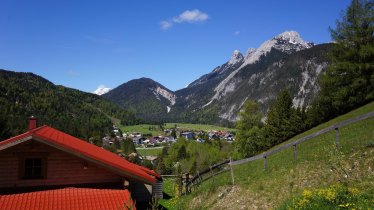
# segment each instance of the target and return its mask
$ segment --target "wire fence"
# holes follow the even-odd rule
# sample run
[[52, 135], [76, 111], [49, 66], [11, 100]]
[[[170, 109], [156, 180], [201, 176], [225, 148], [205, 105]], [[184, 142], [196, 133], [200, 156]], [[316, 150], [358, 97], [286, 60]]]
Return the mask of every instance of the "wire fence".
[[302, 143], [316, 138], [331, 131], [335, 131], [334, 138], [334, 143], [337, 148], [341, 147], [340, 146], [340, 136], [341, 138], [340, 128], [374, 117], [374, 111], [368, 113], [340, 122], [306, 136], [300, 138], [291, 142], [286, 143], [275, 148], [262, 153], [255, 156], [239, 160], [233, 161], [231, 159], [222, 161], [207, 168], [202, 171], [197, 171], [195, 177], [194, 175], [191, 179], [187, 178], [186, 180], [181, 179], [181, 186], [184, 186], [182, 190], [181, 189], [181, 194], [186, 194], [190, 192], [192, 188], [197, 186], [208, 179], [212, 179], [214, 183], [214, 177], [218, 175], [227, 171], [230, 171], [232, 185], [235, 181], [233, 166], [239, 165], [262, 159], [263, 159], [264, 163], [264, 171], [268, 170], [268, 162], [269, 157], [282, 151], [292, 148], [293, 161], [296, 161], [298, 154], [298, 146]]

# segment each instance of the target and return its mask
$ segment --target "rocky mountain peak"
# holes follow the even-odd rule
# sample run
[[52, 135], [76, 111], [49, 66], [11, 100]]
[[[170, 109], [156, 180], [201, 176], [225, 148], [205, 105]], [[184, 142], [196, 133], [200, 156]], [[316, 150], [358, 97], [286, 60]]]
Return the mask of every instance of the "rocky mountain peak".
[[252, 54], [257, 50], [254, 48], [249, 48], [247, 51], [246, 55], [245, 56], [245, 60], [247, 60], [250, 56], [251, 58]]
[[260, 47], [256, 49], [250, 48], [248, 51], [243, 64], [241, 67], [243, 67], [249, 64], [252, 64], [258, 61], [262, 55], [265, 55], [273, 49], [273, 48], [286, 53], [289, 54], [305, 49], [307, 49], [313, 46], [314, 46], [314, 44], [303, 40], [298, 32], [294, 31], [286, 31], [271, 39], [266, 41], [260, 45]]
[[299, 33], [295, 31], [286, 31], [282, 33], [273, 38], [273, 40], [277, 40], [278, 42], [278, 44], [286, 44], [286, 43], [298, 46], [297, 51], [302, 49], [306, 49], [312, 47], [313, 45], [313, 43], [307, 42], [305, 41], [301, 38]]
[[231, 58], [228, 63], [230, 65], [234, 65], [240, 62], [244, 59], [243, 55], [239, 52], [241, 51], [235, 50], [232, 55]]

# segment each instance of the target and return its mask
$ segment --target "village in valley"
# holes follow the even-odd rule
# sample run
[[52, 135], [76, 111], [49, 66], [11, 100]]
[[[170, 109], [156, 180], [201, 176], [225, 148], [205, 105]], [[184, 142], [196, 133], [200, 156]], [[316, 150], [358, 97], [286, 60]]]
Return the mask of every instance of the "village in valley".
[[[135, 130], [127, 132], [123, 132], [119, 127], [120, 126], [113, 125], [112, 135], [107, 135], [102, 138], [102, 147], [108, 149], [113, 148], [121, 154], [121, 143], [125, 140], [131, 140], [137, 150], [143, 150], [155, 148], [156, 149], [161, 149], [165, 146], [169, 146], [177, 141], [177, 139], [182, 138], [192, 142], [204, 143], [207, 141], [213, 141], [217, 140], [224, 141], [232, 144], [235, 139], [235, 129], [213, 130], [190, 129], [186, 129], [186, 125], [182, 128], [177, 125], [179, 124], [174, 124], [173, 128], [165, 128], [165, 125], [141, 125], [144, 127], [148, 127], [149, 132], [145, 133], [138, 132]], [[145, 156], [144, 158], [151, 160], [153, 162], [158, 156], [153, 155], [151, 156]], [[146, 151], [144, 154], [146, 155]]]

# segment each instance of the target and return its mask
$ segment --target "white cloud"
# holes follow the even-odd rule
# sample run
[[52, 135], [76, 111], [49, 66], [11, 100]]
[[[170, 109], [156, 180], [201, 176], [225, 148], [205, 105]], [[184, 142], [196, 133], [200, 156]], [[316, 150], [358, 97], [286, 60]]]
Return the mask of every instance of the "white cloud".
[[162, 21], [161, 23], [160, 21], [161, 28], [165, 30], [169, 28], [173, 25], [173, 22], [171, 21]]
[[206, 21], [209, 17], [208, 14], [205, 13], [198, 10], [199, 9], [196, 9], [192, 10], [187, 10], [182, 13], [179, 15], [169, 20], [160, 21], [161, 29], [166, 30], [173, 26], [176, 23], [185, 23], [183, 22], [191, 23], [195, 23], [202, 22]]
[[238, 36], [240, 33], [240, 31], [235, 31], [234, 34], [236, 36]]
[[196, 9], [191, 11], [189, 10], [187, 10], [178, 16], [179, 17], [173, 18], [174, 23], [175, 22], [178, 23], [187, 22], [191, 23], [198, 22], [202, 22], [208, 19], [209, 17], [207, 14], [200, 11]]

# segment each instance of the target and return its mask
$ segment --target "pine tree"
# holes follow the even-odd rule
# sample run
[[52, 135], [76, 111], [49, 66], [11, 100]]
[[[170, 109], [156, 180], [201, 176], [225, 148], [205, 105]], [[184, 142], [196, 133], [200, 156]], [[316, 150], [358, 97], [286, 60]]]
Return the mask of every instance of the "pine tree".
[[11, 136], [8, 128], [6, 119], [5, 115], [0, 112], [0, 141], [1, 141], [10, 137]]
[[325, 120], [346, 112], [356, 107], [371, 101], [374, 99], [374, 39], [373, 35], [374, 31], [374, 12], [373, 10], [374, 4], [373, 0], [352, 0], [351, 3], [342, 19], [337, 21], [335, 30], [330, 28], [331, 35], [335, 45], [330, 57], [332, 63], [325, 73], [321, 81], [321, 88], [320, 99], [315, 105], [317, 108], [314, 114], [319, 115], [320, 121]]
[[291, 95], [287, 89], [280, 92], [276, 100], [270, 107], [268, 112], [268, 116], [266, 124], [264, 127], [264, 132], [266, 143], [265, 147], [270, 147], [274, 145], [278, 144], [282, 142], [295, 134], [295, 130], [296, 125], [293, 124], [293, 120], [295, 112], [295, 109], [292, 108], [292, 104], [293, 106]]
[[194, 158], [191, 165], [189, 172], [191, 174], [195, 174], [197, 170], [197, 163], [195, 158]]
[[171, 134], [171, 135], [175, 140], [177, 137], [176, 130], [174, 129], [172, 129]]
[[166, 172], [166, 166], [165, 166], [163, 157], [159, 157], [156, 168], [156, 172], [160, 174], [165, 174]]
[[130, 139], [126, 139], [124, 140], [123, 141], [121, 146], [122, 152], [126, 155], [128, 155], [134, 152], [136, 152], [136, 151], [133, 141]]
[[292, 131], [296, 134], [300, 133], [306, 130], [308, 125], [307, 124], [307, 118], [306, 109], [305, 107], [301, 108], [299, 107], [295, 109], [293, 107], [293, 114], [291, 115], [291, 119], [290, 119], [292, 127]]
[[160, 156], [161, 157], [166, 157], [168, 154], [169, 147], [168, 146], [164, 146], [162, 149]]
[[178, 149], [178, 153], [177, 157], [179, 161], [180, 160], [187, 158], [187, 153], [186, 146], [184, 144]]

